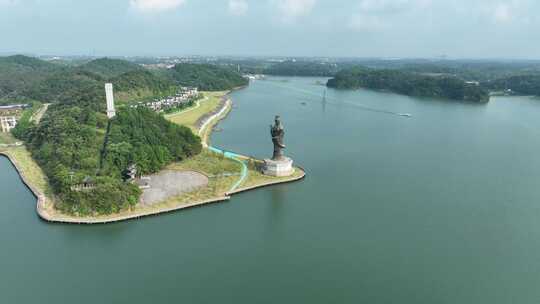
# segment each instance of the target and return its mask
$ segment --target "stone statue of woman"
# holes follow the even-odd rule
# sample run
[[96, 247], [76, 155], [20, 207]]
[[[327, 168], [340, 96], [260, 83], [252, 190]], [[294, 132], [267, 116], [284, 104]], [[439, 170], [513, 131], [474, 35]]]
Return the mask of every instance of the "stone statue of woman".
[[271, 136], [272, 136], [272, 140], [274, 147], [273, 157], [272, 160], [280, 160], [284, 159], [283, 150], [285, 147], [283, 140], [285, 132], [282, 124], [280, 120], [280, 116], [275, 116], [275, 124], [270, 126]]
[[283, 140], [285, 132], [279, 116], [275, 116], [275, 121], [274, 125], [270, 125], [270, 131], [274, 148], [273, 155], [272, 159], [265, 159], [264, 161], [263, 174], [271, 176], [279, 177], [290, 176], [295, 172], [293, 166], [293, 160], [290, 158], [283, 155], [283, 149], [285, 149], [285, 145]]

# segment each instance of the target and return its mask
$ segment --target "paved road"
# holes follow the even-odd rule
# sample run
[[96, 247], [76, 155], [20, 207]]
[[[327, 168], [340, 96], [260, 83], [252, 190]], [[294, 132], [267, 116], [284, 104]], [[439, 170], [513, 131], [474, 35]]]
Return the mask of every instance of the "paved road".
[[192, 171], [178, 171], [166, 170], [157, 174], [150, 176], [149, 184], [151, 188], [143, 190], [143, 204], [150, 205], [160, 202], [162, 202], [170, 198], [181, 195], [183, 193], [190, 192], [198, 188], [208, 185], [208, 178], [204, 175], [200, 173]]

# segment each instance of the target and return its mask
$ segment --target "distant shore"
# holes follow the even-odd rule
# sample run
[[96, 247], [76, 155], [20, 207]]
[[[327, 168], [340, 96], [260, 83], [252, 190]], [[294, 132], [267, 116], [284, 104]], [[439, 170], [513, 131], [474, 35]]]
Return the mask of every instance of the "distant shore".
[[[37, 198], [36, 210], [40, 218], [48, 222], [55, 223], [82, 224], [103, 224], [135, 219], [143, 217], [157, 215], [185, 209], [227, 201], [231, 199], [232, 195], [243, 192], [259, 188], [278, 184], [294, 182], [305, 178], [306, 174], [304, 170], [299, 167], [295, 167], [295, 172], [292, 176], [283, 178], [273, 178], [269, 177], [263, 181], [258, 181], [249, 185], [242, 184], [236, 189], [219, 194], [207, 199], [198, 200], [191, 202], [183, 203], [179, 203], [172, 206], [166, 205], [149, 208], [134, 207], [130, 210], [126, 210], [115, 214], [90, 216], [80, 217], [62, 213], [53, 207], [54, 205], [44, 192], [46, 191], [34, 186], [26, 175], [26, 171], [16, 158], [7, 151], [0, 151], [0, 155], [6, 156], [14, 166], [23, 182]], [[222, 101], [217, 108], [213, 109], [207, 117], [201, 117], [196, 121], [199, 126], [197, 131], [201, 137], [205, 150], [208, 146], [208, 141], [214, 126], [221, 120], [225, 118], [232, 109], [232, 102], [229, 95], [230, 90], [221, 96]]]

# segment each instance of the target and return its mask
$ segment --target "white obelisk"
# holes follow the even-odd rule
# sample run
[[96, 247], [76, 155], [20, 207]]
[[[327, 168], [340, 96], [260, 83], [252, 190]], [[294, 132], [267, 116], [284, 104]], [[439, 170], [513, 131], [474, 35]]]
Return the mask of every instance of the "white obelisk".
[[114, 101], [113, 87], [112, 83], [106, 83], [105, 86], [106, 97], [107, 107], [107, 115], [109, 119], [113, 118], [116, 115]]

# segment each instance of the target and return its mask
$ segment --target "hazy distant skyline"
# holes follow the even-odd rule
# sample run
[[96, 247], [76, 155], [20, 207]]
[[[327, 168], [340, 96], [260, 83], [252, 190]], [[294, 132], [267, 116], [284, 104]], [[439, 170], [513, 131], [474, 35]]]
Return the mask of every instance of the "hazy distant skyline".
[[432, 0], [108, 0], [77, 1], [69, 0], [0, 0], [0, 53], [20, 53], [72, 55], [119, 56], [211, 55], [266, 56], [386, 57], [436, 57], [444, 55], [454, 58], [485, 58], [540, 59], [540, 18], [536, 15], [540, 8], [540, 1], [528, 0], [509, 0], [505, 1], [471, 0], [438, 1]]

